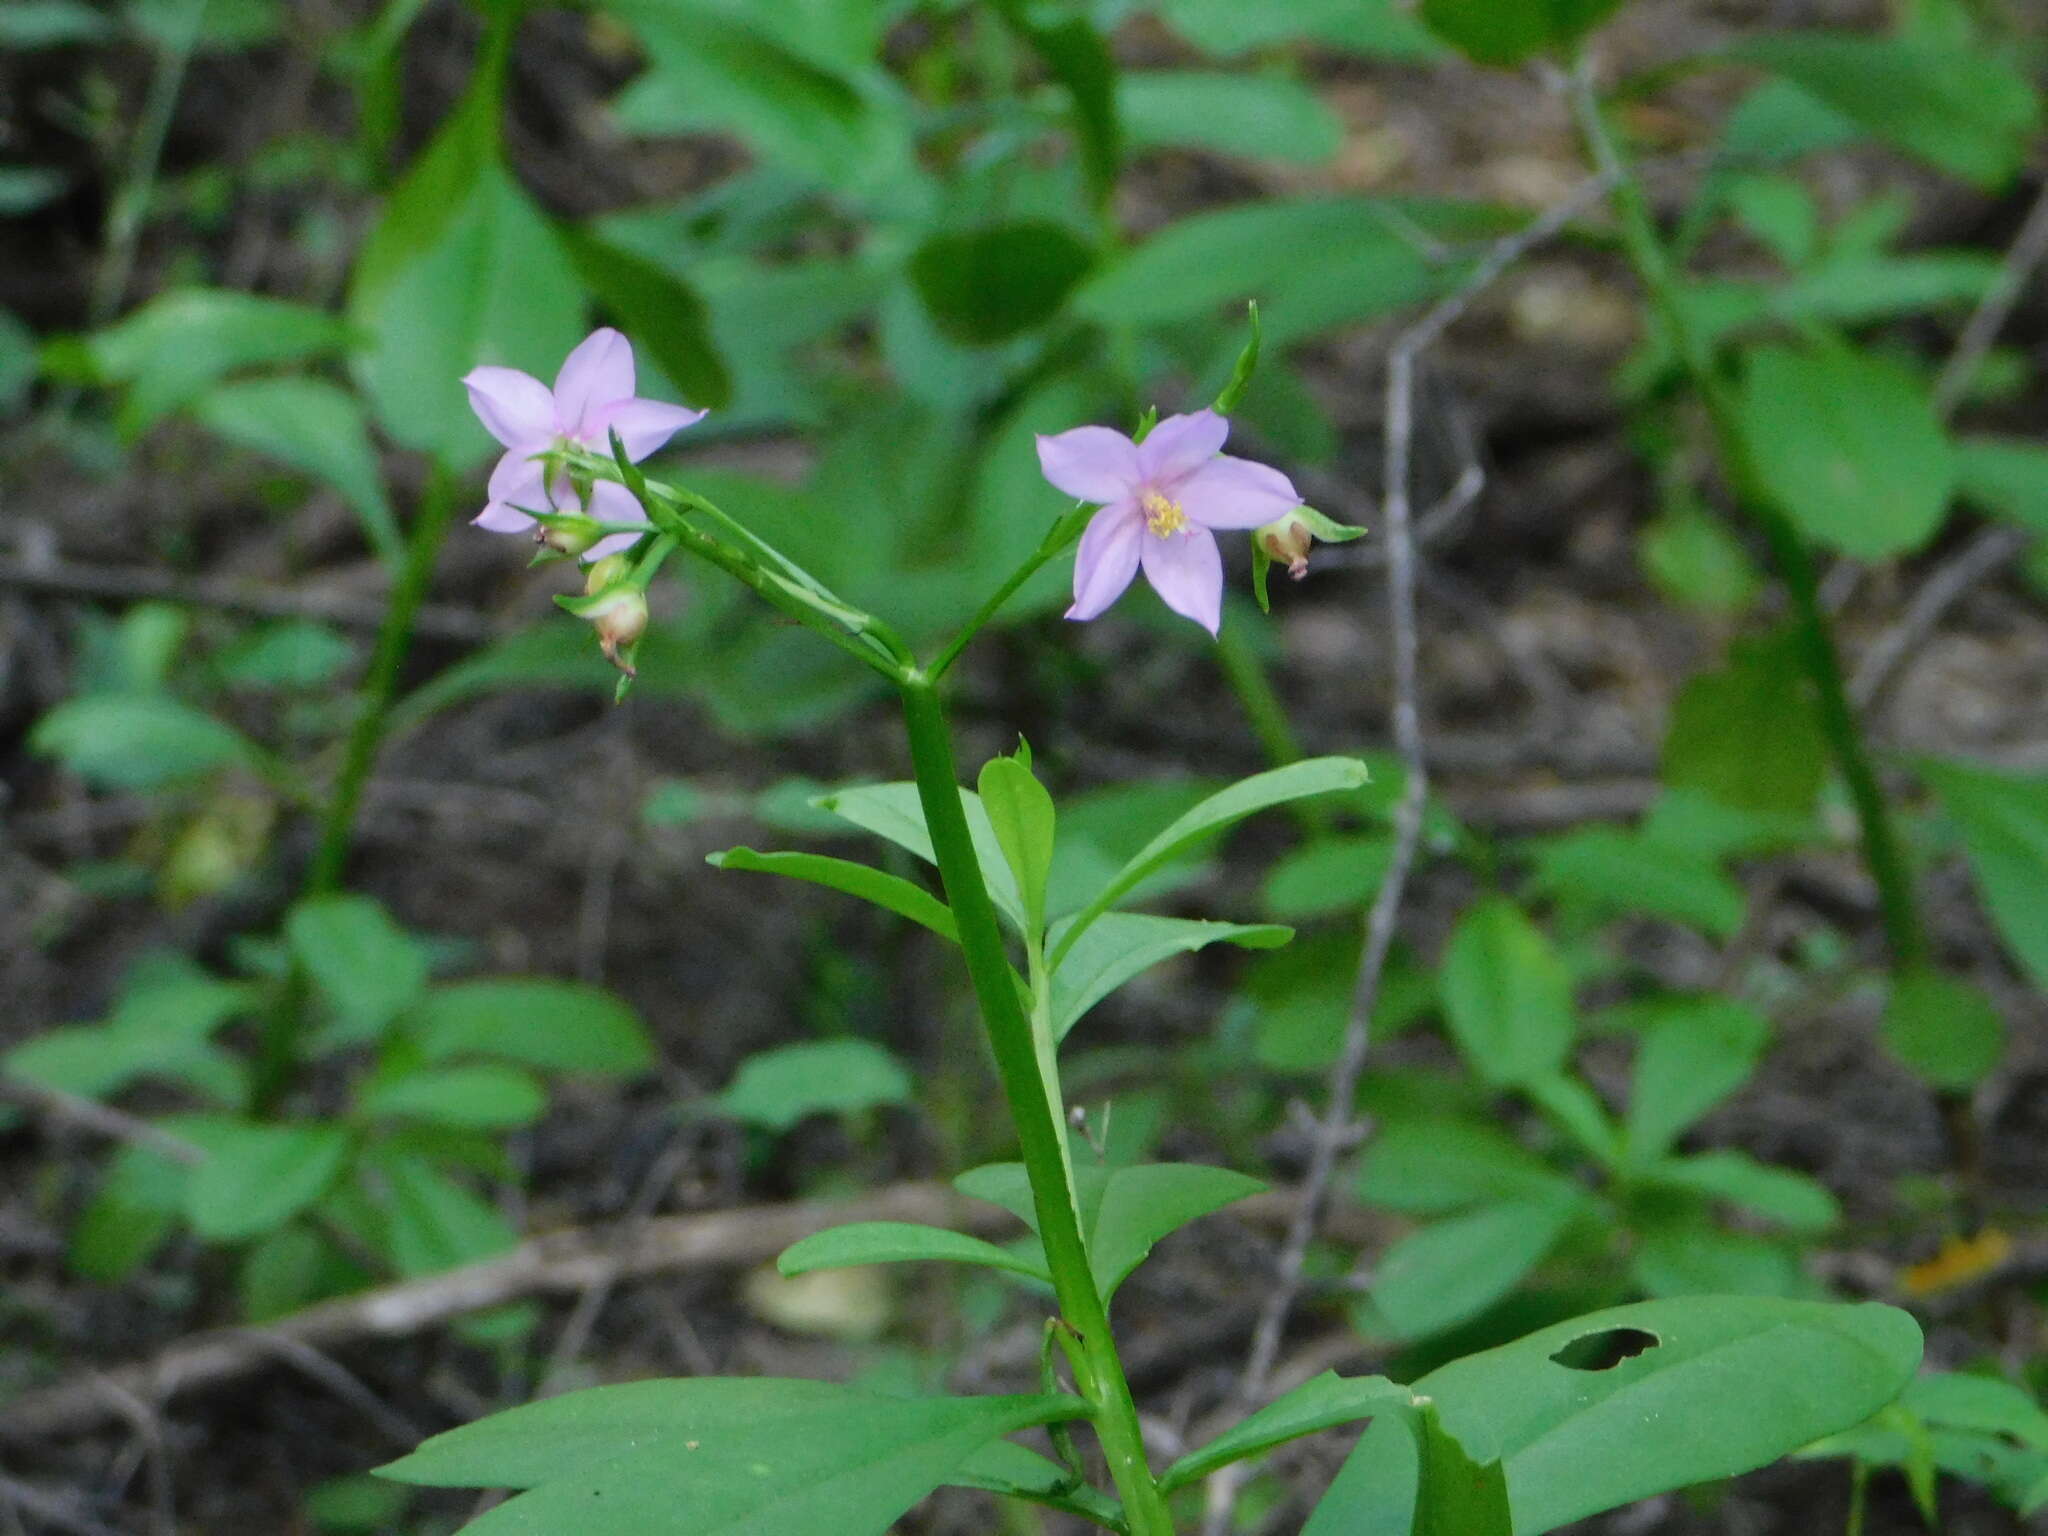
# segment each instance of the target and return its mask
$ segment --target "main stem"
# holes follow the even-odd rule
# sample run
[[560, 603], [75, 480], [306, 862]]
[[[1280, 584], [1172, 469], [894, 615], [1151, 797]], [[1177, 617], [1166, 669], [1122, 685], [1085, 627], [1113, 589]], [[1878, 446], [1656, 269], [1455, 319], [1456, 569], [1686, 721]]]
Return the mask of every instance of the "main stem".
[[[338, 887], [349, 851], [362, 794], [388, 728], [399, 676], [411, 643], [415, 623], [455, 506], [455, 487], [450, 473], [436, 462], [414, 522], [403, 565], [380, 628], [363, 686], [363, 704], [347, 743], [343, 762], [321, 823], [319, 843], [304, 880], [303, 895], [328, 893]], [[274, 1106], [288, 1089], [297, 1071], [307, 998], [306, 976], [295, 968], [265, 1023], [254, 1100], [260, 1112]]]
[[926, 673], [907, 678], [900, 691], [919, 793], [942, 881], [1018, 1137], [1061, 1314], [1078, 1340], [1079, 1363], [1088, 1379], [1076, 1383], [1094, 1408], [1093, 1421], [1133, 1536], [1172, 1536], [1172, 1521], [1146, 1460], [1134, 1401], [1112, 1338], [1107, 1313], [1094, 1281], [1066, 1169], [1063, 1116], [1047, 1092], [1029, 1019], [1024, 1010], [967, 825], [947, 721], [935, 684]]
[[1878, 887], [1883, 925], [1896, 967], [1924, 962], [1928, 950], [1909, 871], [1849, 697], [1834, 637], [1821, 601], [1812, 552], [1797, 529], [1773, 504], [1746, 454], [1730, 389], [1680, 301], [1678, 275], [1661, 240], [1642, 185], [1623, 158], [1595, 93], [1581, 66], [1573, 83], [1574, 102], [1583, 135], [1599, 170], [1610, 179], [1624, 246], [1693, 384], [1705, 404], [1719, 454], [1739, 503], [1762, 529], [1792, 601], [1799, 658], [1816, 690], [1819, 722], [1857, 811], [1866, 863]]

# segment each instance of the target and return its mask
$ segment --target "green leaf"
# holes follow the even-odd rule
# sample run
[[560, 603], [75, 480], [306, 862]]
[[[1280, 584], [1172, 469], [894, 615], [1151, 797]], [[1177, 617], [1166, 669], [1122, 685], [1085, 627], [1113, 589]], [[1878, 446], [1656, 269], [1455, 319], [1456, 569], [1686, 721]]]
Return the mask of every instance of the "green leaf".
[[84, 341], [86, 356], [99, 379], [128, 386], [117, 420], [123, 434], [131, 437], [204, 393], [211, 385], [244, 368], [298, 362], [341, 353], [353, 340], [349, 326], [335, 316], [299, 304], [230, 290], [194, 288], [165, 293]]
[[1697, 791], [1735, 810], [1764, 814], [1810, 815], [1827, 769], [1828, 750], [1808, 684], [1796, 656], [1797, 637], [1782, 633], [1735, 641], [1723, 669], [1694, 675], [1679, 693], [1664, 746], [1662, 776], [1671, 788]]
[[1767, 1019], [1742, 1004], [1715, 997], [1699, 997], [1665, 1005], [1638, 1049], [1625, 1123], [1628, 1156], [1639, 1165], [1661, 1158], [1690, 1126], [1752, 1076], [1771, 1033]]
[[777, 1263], [782, 1274], [792, 1276], [819, 1270], [885, 1263], [928, 1261], [961, 1262], [1009, 1271], [1051, 1283], [1048, 1271], [1034, 1259], [969, 1235], [921, 1224], [894, 1222], [865, 1222], [836, 1227], [800, 1240], [782, 1253]]
[[996, 1439], [973, 1453], [946, 1479], [948, 1485], [980, 1489], [1008, 1496], [1025, 1498], [1080, 1517], [1113, 1532], [1121, 1526], [1121, 1512], [1116, 1500], [1085, 1483], [1076, 1484], [1072, 1470], [1011, 1441]]
[[95, 1194], [81, 1214], [71, 1234], [69, 1261], [76, 1274], [96, 1283], [110, 1285], [122, 1283], [148, 1262], [172, 1231], [184, 1206], [190, 1170], [137, 1143], [120, 1148], [108, 1163]]
[[1261, 904], [1270, 916], [1285, 921], [1297, 921], [1360, 908], [1377, 890], [1391, 863], [1392, 843], [1388, 837], [1375, 835], [1358, 837], [1320, 836], [1293, 850], [1272, 867], [1262, 892]]
[[[1847, 1306], [1758, 1298], [1692, 1297], [1609, 1309], [1544, 1329], [1511, 1344], [1453, 1362], [1419, 1379], [1412, 1390], [1436, 1401], [1446, 1427], [1476, 1456], [1504, 1460], [1517, 1536], [1531, 1536], [1653, 1494], [1747, 1471], [1869, 1416], [1896, 1396], [1920, 1362], [1920, 1330], [1907, 1313], [1874, 1304]], [[1575, 1369], [1552, 1358], [1590, 1349], [1614, 1353], [1639, 1350], [1605, 1369]]]
[[1737, 413], [1745, 450], [1769, 497], [1809, 536], [1855, 559], [1880, 560], [1917, 550], [1939, 529], [1956, 483], [1954, 457], [1925, 385], [1912, 372], [1889, 359], [1837, 348], [1808, 352], [1768, 345], [1749, 352]]
[[1544, 1198], [1560, 1189], [1560, 1178], [1542, 1160], [1495, 1125], [1449, 1116], [1411, 1115], [1386, 1119], [1361, 1159], [1355, 1193], [1366, 1203], [1415, 1215], [1440, 1215], [1476, 1206]]
[[1027, 936], [1032, 943], [1043, 930], [1047, 889], [1054, 853], [1057, 815], [1051, 797], [1026, 764], [1010, 757], [996, 757], [985, 764], [978, 779], [978, 792], [997, 842], [1013, 876], [1024, 908]]
[[1161, 1491], [1168, 1492], [1208, 1476], [1220, 1467], [1261, 1454], [1292, 1439], [1407, 1406], [1409, 1391], [1379, 1376], [1345, 1379], [1328, 1370], [1274, 1400], [1198, 1450], [1177, 1459], [1160, 1477]]
[[549, 224], [500, 162], [498, 147], [500, 70], [480, 71], [468, 95], [392, 192], [354, 264], [347, 314], [368, 336], [355, 361], [356, 376], [383, 429], [398, 442], [460, 467], [478, 459], [490, 444], [458, 381], [477, 364], [509, 365], [549, 379], [583, 332], [582, 288]]
[[1915, 764], [1962, 832], [1965, 851], [1989, 915], [2010, 950], [2043, 988], [2048, 986], [2048, 903], [2041, 898], [2048, 885], [2048, 777], [2011, 775], [1958, 762], [1924, 759]]
[[[1882, 1023], [1884, 1039], [1892, 1054], [1935, 1087], [1956, 1090], [1970, 1089], [1996, 1069], [2004, 1053], [2005, 1025], [2001, 1014], [1983, 991], [1964, 980], [1924, 965], [1902, 970], [1893, 980]], [[2048, 888], [2037, 887], [2036, 902]]]
[[384, 487], [381, 465], [369, 437], [362, 408], [353, 396], [327, 381], [299, 376], [236, 381], [217, 387], [194, 403], [193, 414], [202, 425], [229, 441], [293, 467], [332, 487], [355, 513], [371, 548], [394, 570], [404, 559], [404, 542]]
[[1559, 1180], [1556, 1187], [1539, 1196], [1502, 1202], [1435, 1222], [1396, 1242], [1381, 1257], [1374, 1276], [1372, 1299], [1389, 1326], [1403, 1339], [1421, 1339], [1473, 1318], [1508, 1295], [1545, 1258], [1585, 1206], [1585, 1196], [1567, 1181]]
[[1646, 572], [1668, 599], [1710, 614], [1736, 616], [1751, 607], [1764, 582], [1740, 540], [1719, 520], [1696, 502], [1688, 501], [1667, 507], [1663, 514], [1645, 529], [1637, 550]]
[[539, 1118], [546, 1106], [546, 1095], [533, 1078], [521, 1070], [501, 1064], [474, 1064], [416, 1071], [373, 1084], [360, 1095], [359, 1111], [373, 1118], [411, 1119], [429, 1123], [485, 1130], [503, 1130], [524, 1127]]
[[[1307, 335], [1391, 313], [1432, 295], [1443, 279], [1414, 244], [1403, 219], [1393, 208], [1363, 198], [1251, 203], [1178, 219], [1092, 276], [1075, 295], [1078, 310], [1106, 324], [1149, 328], [1208, 318], [1224, 307], [1259, 300], [1267, 344], [1276, 350]], [[1289, 251], [1287, 263], [1273, 263], [1272, 252]]]
[[1754, 37], [1731, 50], [1730, 57], [1762, 67], [1794, 83], [1865, 130], [1931, 163], [1988, 189], [2005, 184], [2022, 166], [2041, 113], [2033, 88], [2016, 70], [1986, 51], [1897, 38], [1816, 30]]
[[489, 1056], [550, 1071], [626, 1076], [647, 1070], [656, 1058], [645, 1028], [635, 1011], [612, 993], [584, 984], [543, 978], [511, 977], [483, 979], [432, 988], [408, 1016], [407, 1028], [426, 1062], [437, 1063], [460, 1057]]
[[1203, 1165], [1164, 1163], [1139, 1165], [1114, 1171], [1108, 1178], [1087, 1239], [1091, 1270], [1105, 1304], [1121, 1284], [1145, 1259], [1159, 1240], [1189, 1222], [1264, 1190], [1264, 1183], [1233, 1170]]
[[[849, 822], [902, 847], [928, 863], [936, 863], [916, 785], [910, 781], [840, 790], [818, 798], [816, 804]], [[976, 793], [962, 791], [962, 801], [977, 856], [991, 897], [1000, 912], [1022, 933], [1026, 929], [1023, 903], [987, 811]]]
[[197, 708], [164, 694], [104, 694], [72, 698], [39, 719], [28, 739], [33, 750], [59, 759], [73, 772], [95, 786], [127, 790], [150, 790], [223, 768], [253, 762], [261, 755], [257, 747], [234, 729]]
[[2039, 533], [2048, 534], [2048, 448], [2028, 440], [1982, 435], [1963, 438], [1956, 446], [1958, 492], [1964, 499]]
[[908, 1101], [912, 1091], [911, 1078], [899, 1062], [883, 1048], [862, 1039], [840, 1038], [781, 1047], [749, 1056], [728, 1088], [713, 1101], [720, 1112], [747, 1123], [778, 1131], [787, 1130], [812, 1113], [849, 1113]]
[[1615, 827], [1587, 826], [1542, 842], [1536, 852], [1536, 890], [1582, 902], [1603, 915], [1645, 914], [1688, 925], [1720, 940], [1732, 937], [1742, 926], [1746, 905], [1742, 889], [1709, 860], [1688, 856], [1686, 851], [1656, 842], [1638, 832]]
[[[1271, 949], [1288, 943], [1294, 930], [1279, 925], [1252, 925], [1161, 917], [1112, 911], [1101, 916], [1066, 953], [1052, 979], [1051, 995], [1054, 1038], [1062, 1040], [1079, 1020], [1101, 1000], [1147, 969], [1173, 956], [1197, 951], [1220, 942], [1252, 949]], [[1057, 923], [1049, 936], [1057, 944], [1065, 931]]]
[[233, 688], [311, 690], [331, 684], [356, 656], [356, 647], [340, 632], [318, 621], [299, 619], [265, 624], [242, 636], [216, 654], [214, 661], [224, 680]]
[[1065, 226], [1045, 220], [1025, 220], [928, 237], [912, 255], [909, 270], [919, 296], [942, 333], [968, 346], [989, 346], [1024, 334], [1050, 321], [1095, 260], [1092, 250]]
[[1294, 43], [1305, 39], [1368, 56], [1413, 61], [1433, 60], [1443, 54], [1442, 47], [1397, 0], [1271, 0], [1261, 5], [1246, 5], [1237, 0], [1159, 0], [1156, 9], [1191, 43], [1210, 55], [1231, 56], [1276, 43]]
[[1763, 1216], [1795, 1232], [1817, 1234], [1827, 1231], [1840, 1221], [1840, 1208], [1832, 1195], [1814, 1180], [1793, 1171], [1765, 1164], [1736, 1149], [1725, 1149], [1654, 1164], [1642, 1176], [1661, 1184], [1722, 1201]]
[[1504, 1470], [1498, 1458], [1480, 1464], [1442, 1424], [1441, 1416], [1432, 1399], [1418, 1395], [1412, 1423], [1420, 1445], [1420, 1474], [1413, 1536], [1515, 1536]]
[[1055, 969], [1091, 925], [1151, 874], [1179, 858], [1195, 844], [1261, 810], [1315, 795], [1363, 786], [1370, 777], [1366, 764], [1354, 758], [1326, 757], [1307, 760], [1246, 778], [1207, 798], [1176, 819], [1135, 854], [1068, 926], [1052, 956]]
[[709, 314], [700, 296], [677, 275], [630, 251], [611, 244], [581, 226], [557, 225], [554, 231], [581, 282], [626, 333], [649, 354], [686, 403], [700, 408], [723, 409], [731, 401], [732, 383], [711, 333]]
[[775, 874], [806, 881], [853, 895], [909, 919], [951, 941], [957, 942], [957, 930], [949, 907], [914, 883], [870, 866], [826, 856], [794, 852], [761, 853], [743, 846], [707, 854], [707, 862], [718, 868]]
[[1432, 31], [1478, 63], [1504, 67], [1515, 66], [1546, 50], [1566, 50], [1618, 8], [1622, 0], [1420, 0], [1419, 16]]
[[284, 927], [291, 949], [339, 1020], [345, 1039], [372, 1039], [423, 994], [429, 964], [423, 947], [394, 923], [378, 902], [363, 896], [336, 894], [302, 900], [287, 916]]
[[1121, 158], [1117, 63], [1106, 37], [1085, 14], [1060, 16], [1025, 0], [997, 0], [996, 11], [1032, 48], [1072, 100], [1074, 131], [1092, 206], [1105, 210], [1117, 187]]
[[1313, 165], [1330, 161], [1342, 146], [1344, 130], [1341, 118], [1306, 85], [1278, 75], [1156, 70], [1125, 74], [1118, 89], [1124, 124], [1134, 147], [1195, 147], [1228, 154]]
[[1726, 1230], [1713, 1222], [1706, 1212], [1693, 1210], [1638, 1218], [1628, 1272], [1635, 1287], [1651, 1297], [1691, 1297], [1729, 1295], [1813, 1299], [1821, 1294], [1819, 1287], [1804, 1273], [1796, 1247], [1780, 1238]]
[[573, 1529], [583, 1536], [879, 1536], [980, 1448], [1013, 1431], [1085, 1412], [1078, 1400], [1053, 1397], [895, 1398], [804, 1380], [696, 1378], [602, 1387], [533, 1403], [433, 1438], [380, 1474], [397, 1480], [441, 1486], [507, 1486], [531, 1490], [466, 1528], [476, 1536]]
[[110, 35], [114, 27], [109, 17], [82, 0], [15, 0], [0, 17], [0, 43], [9, 49], [23, 51], [101, 41]]
[[1441, 981], [1446, 1020], [1463, 1057], [1485, 1083], [1516, 1086], [1558, 1069], [1570, 1052], [1575, 1028], [1571, 981], [1566, 969], [1545, 938], [1513, 904], [1499, 897], [1479, 901], [1459, 920], [1445, 952]]
[[793, 8], [742, 6], [691, 0], [621, 0], [609, 8], [639, 32], [654, 63], [613, 104], [619, 125], [634, 134], [667, 136], [713, 129], [734, 132], [763, 156], [843, 195], [876, 190], [914, 178], [904, 106], [873, 72], [848, 70], [845, 59], [826, 57], [803, 43], [822, 34], [814, 19]]
[[403, 1276], [413, 1277], [437, 1273], [508, 1251], [516, 1244], [517, 1234], [499, 1211], [422, 1158], [408, 1154], [388, 1154], [378, 1160], [383, 1179], [382, 1197], [388, 1222], [386, 1239], [391, 1259]]
[[275, 1125], [221, 1122], [212, 1130], [209, 1158], [192, 1172], [186, 1191], [186, 1215], [197, 1235], [212, 1241], [235, 1241], [270, 1231], [317, 1201], [337, 1178], [352, 1149], [349, 1135], [340, 1127], [328, 1125]]

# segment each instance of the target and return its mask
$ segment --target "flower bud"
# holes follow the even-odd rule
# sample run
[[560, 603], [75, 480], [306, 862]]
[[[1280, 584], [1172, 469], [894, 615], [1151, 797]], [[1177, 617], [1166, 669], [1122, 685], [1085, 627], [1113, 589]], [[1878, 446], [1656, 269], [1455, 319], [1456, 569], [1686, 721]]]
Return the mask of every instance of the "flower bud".
[[564, 555], [574, 557], [582, 554], [593, 546], [605, 535], [596, 520], [577, 514], [553, 514], [537, 521], [533, 536], [535, 543]]
[[1291, 512], [1281, 518], [1257, 529], [1253, 537], [1257, 545], [1273, 562], [1285, 565], [1291, 578], [1298, 581], [1308, 572], [1308, 557], [1314, 541], [1314, 533], [1307, 521], [1296, 512]]
[[648, 606], [644, 593], [630, 585], [620, 585], [598, 595], [581, 614], [595, 626], [603, 653], [614, 666], [629, 677], [637, 675], [629, 652], [645, 633], [649, 620]]
[[631, 571], [631, 561], [624, 553], [607, 556], [591, 564], [586, 570], [585, 593], [594, 595], [620, 581]]

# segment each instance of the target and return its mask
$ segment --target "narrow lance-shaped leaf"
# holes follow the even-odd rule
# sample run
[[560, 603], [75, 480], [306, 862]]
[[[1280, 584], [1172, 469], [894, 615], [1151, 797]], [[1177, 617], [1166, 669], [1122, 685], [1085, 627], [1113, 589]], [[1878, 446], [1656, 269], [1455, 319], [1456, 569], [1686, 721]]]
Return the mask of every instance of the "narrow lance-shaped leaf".
[[836, 1227], [800, 1240], [782, 1253], [777, 1262], [782, 1274], [792, 1276], [820, 1270], [884, 1263], [931, 1261], [970, 1263], [1016, 1273], [1049, 1283], [1050, 1277], [1043, 1265], [1027, 1255], [1014, 1252], [970, 1235], [917, 1223], [865, 1222]]
[[1051, 797], [1025, 764], [1013, 758], [999, 757], [987, 762], [979, 776], [978, 791], [996, 839], [1015, 880], [1024, 908], [1028, 940], [1034, 943], [1044, 924], [1047, 885], [1053, 860], [1057, 816]]
[[[1052, 979], [1052, 1022], [1055, 1039], [1063, 1039], [1078, 1020], [1101, 1000], [1144, 971], [1174, 955], [1197, 951], [1219, 942], [1251, 949], [1272, 949], [1288, 943], [1295, 930], [1274, 924], [1238, 924], [1163, 917], [1146, 914], [1113, 912], [1104, 914], [1066, 955]], [[1063, 931], [1055, 924], [1054, 935]]]
[[1408, 1390], [1381, 1377], [1347, 1379], [1327, 1371], [1269, 1403], [1208, 1444], [1173, 1463], [1159, 1480], [1166, 1492], [1206, 1477], [1222, 1466], [1260, 1454], [1292, 1439], [1402, 1407], [1410, 1401]]
[[1051, 959], [1055, 970], [1087, 929], [1129, 891], [1198, 840], [1218, 832], [1259, 811], [1313, 795], [1360, 787], [1370, 779], [1368, 767], [1356, 758], [1328, 757], [1311, 759], [1247, 778], [1209, 797], [1177, 819], [1133, 856], [1068, 927]]
[[831, 888], [860, 898], [917, 923], [947, 939], [957, 942], [957, 930], [949, 908], [935, 897], [905, 879], [853, 861], [799, 852], [758, 852], [750, 848], [738, 847], [707, 855], [707, 862], [718, 868], [782, 875]]

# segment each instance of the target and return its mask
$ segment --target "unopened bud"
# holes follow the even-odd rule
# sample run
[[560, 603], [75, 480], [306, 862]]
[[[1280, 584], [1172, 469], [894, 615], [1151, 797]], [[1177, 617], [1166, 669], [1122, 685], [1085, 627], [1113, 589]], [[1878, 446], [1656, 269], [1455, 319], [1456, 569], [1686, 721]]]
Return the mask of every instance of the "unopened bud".
[[534, 531], [534, 543], [568, 556], [579, 556], [592, 547], [604, 536], [602, 528], [595, 520], [575, 514], [555, 514], [538, 523]]
[[1308, 572], [1308, 557], [1314, 542], [1314, 534], [1309, 524], [1297, 513], [1291, 512], [1281, 518], [1257, 529], [1253, 537], [1257, 545], [1273, 562], [1286, 565], [1290, 578], [1301, 580]]
[[585, 593], [593, 595], [599, 593], [625, 577], [630, 571], [631, 561], [624, 553], [605, 556], [586, 568]]
[[610, 662], [629, 677], [638, 675], [628, 653], [645, 633], [649, 620], [649, 611], [644, 593], [631, 586], [619, 586], [599, 596], [583, 614], [595, 627], [602, 651]]

